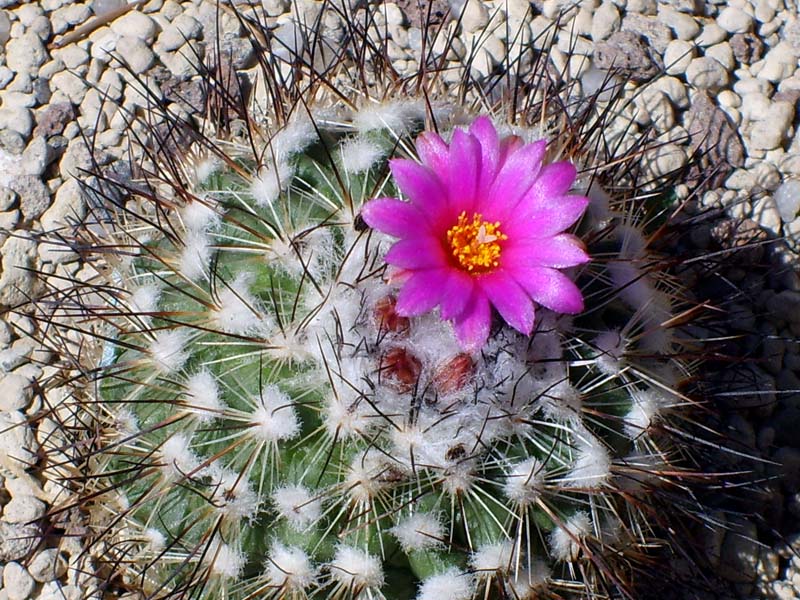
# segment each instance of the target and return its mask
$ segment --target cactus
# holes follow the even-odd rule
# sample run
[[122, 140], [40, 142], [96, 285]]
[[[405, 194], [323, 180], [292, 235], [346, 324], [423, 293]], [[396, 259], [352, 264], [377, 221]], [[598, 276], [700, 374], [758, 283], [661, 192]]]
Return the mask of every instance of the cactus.
[[[525, 102], [489, 101], [490, 85], [464, 85], [459, 108], [447, 101], [455, 92], [425, 78], [386, 84], [379, 75], [391, 68], [361, 59], [379, 73], [336, 90], [348, 103], [338, 109], [325, 89], [301, 84], [319, 74], [313, 60], [261, 65], [265, 81], [288, 85], [256, 87], [251, 101], [207, 71], [224, 108], [209, 115], [200, 134], [185, 118], [157, 105], [151, 109], [173, 125], [167, 134], [153, 127], [144, 162], [128, 179], [99, 169], [87, 183], [93, 217], [75, 228], [71, 244], [97, 271], [92, 281], [71, 280], [46, 304], [50, 346], [76, 358], [63, 366], [83, 418], [79, 474], [69, 471], [71, 502], [88, 511], [91, 529], [89, 554], [99, 577], [152, 598], [334, 598], [439, 599], [631, 596], [639, 563], [661, 542], [662, 529], [685, 499], [678, 424], [692, 403], [680, 386], [692, 375], [679, 329], [690, 304], [655, 248], [664, 224], [671, 190], [668, 176], [642, 185], [642, 152], [603, 144], [603, 128], [616, 115], [594, 96], [580, 98], [568, 84], [542, 78], [539, 88], [523, 89]], [[544, 164], [573, 163], [579, 172], [571, 191], [591, 201], [566, 238], [591, 260], [565, 260], [562, 279], [579, 287], [583, 306], [561, 313], [536, 294], [525, 325], [511, 323], [499, 303], [484, 334], [466, 344], [440, 309], [409, 311], [401, 298], [409, 275], [383, 260], [395, 241], [361, 209], [377, 198], [407, 198], [392, 166], [419, 159], [420, 141], [438, 130], [445, 145], [479, 122], [496, 129], [507, 144], [547, 140]], [[188, 130], [186, 142], [175, 143], [175, 130]]]

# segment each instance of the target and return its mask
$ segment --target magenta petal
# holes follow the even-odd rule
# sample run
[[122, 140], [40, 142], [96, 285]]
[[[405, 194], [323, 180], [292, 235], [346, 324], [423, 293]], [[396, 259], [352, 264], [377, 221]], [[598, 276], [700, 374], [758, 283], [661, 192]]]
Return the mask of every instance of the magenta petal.
[[512, 270], [518, 267], [523, 268], [531, 266], [539, 266], [559, 268], [570, 267], [588, 262], [589, 258], [580, 240], [571, 234], [562, 234], [541, 239], [525, 239], [518, 242], [507, 244], [502, 253], [502, 264], [505, 269]]
[[458, 212], [465, 211], [469, 218], [475, 205], [477, 188], [481, 162], [481, 149], [477, 139], [461, 130], [457, 129], [454, 133], [450, 148], [449, 180], [448, 185], [448, 197], [453, 206], [458, 207]]
[[405, 269], [420, 269], [443, 268], [447, 266], [447, 260], [440, 242], [431, 236], [418, 236], [418, 237], [402, 239], [394, 243], [383, 259], [389, 264]]
[[484, 345], [489, 335], [491, 323], [491, 313], [488, 299], [478, 286], [474, 287], [473, 293], [464, 310], [455, 320], [454, 324], [457, 337], [462, 347], [468, 351], [478, 350]]
[[434, 171], [442, 181], [447, 181], [449, 154], [449, 148], [439, 135], [433, 132], [423, 132], [416, 138], [416, 146], [418, 154], [422, 163]]
[[537, 181], [546, 147], [546, 141], [540, 141], [525, 146], [509, 155], [498, 173], [486, 199], [486, 214], [488, 219], [504, 221], [511, 216], [513, 210]]
[[448, 274], [440, 269], [416, 271], [404, 284], [397, 297], [396, 310], [399, 315], [408, 317], [422, 314], [431, 310], [438, 304], [445, 289], [441, 284]]
[[440, 315], [442, 319], [451, 319], [456, 317], [462, 313], [466, 306], [473, 292], [474, 285], [474, 278], [458, 269], [452, 269], [448, 275], [447, 279], [444, 285], [444, 292], [441, 300]]
[[394, 237], [408, 237], [417, 235], [422, 231], [429, 231], [428, 221], [425, 216], [412, 204], [391, 198], [379, 198], [368, 201], [362, 206], [361, 215], [365, 222], [371, 227]]
[[497, 270], [481, 277], [478, 285], [483, 289], [492, 305], [496, 308], [506, 323], [525, 335], [530, 335], [534, 322], [534, 308], [530, 297], [523, 289], [509, 274], [502, 270]]
[[560, 313], [575, 314], [584, 311], [584, 304], [582, 295], [578, 287], [565, 275], [557, 270], [545, 267], [531, 267], [524, 269], [520, 268], [514, 270], [513, 275], [516, 280], [531, 297], [535, 301], [545, 307]]
[[478, 185], [478, 194], [479, 198], [486, 195], [496, 175], [499, 164], [500, 156], [500, 145], [496, 129], [489, 118], [485, 116], [480, 116], [471, 125], [469, 130], [470, 134], [476, 138], [480, 144], [481, 158], [481, 164]]
[[447, 207], [447, 195], [442, 182], [432, 170], [407, 159], [394, 159], [389, 161], [391, 170], [398, 187], [416, 207], [425, 212], [431, 216], [431, 222], [435, 222]]
[[527, 214], [531, 214], [536, 211], [547, 207], [557, 198], [565, 195], [569, 190], [574, 182], [576, 175], [576, 168], [568, 162], [560, 162], [543, 166], [536, 180], [529, 189], [519, 206], [521, 210]]
[[529, 210], [521, 210], [515, 214], [515, 218], [508, 221], [500, 229], [511, 239], [515, 240], [548, 238], [569, 228], [583, 215], [589, 202], [586, 197], [569, 195], [550, 199], [546, 205], [539, 205]]

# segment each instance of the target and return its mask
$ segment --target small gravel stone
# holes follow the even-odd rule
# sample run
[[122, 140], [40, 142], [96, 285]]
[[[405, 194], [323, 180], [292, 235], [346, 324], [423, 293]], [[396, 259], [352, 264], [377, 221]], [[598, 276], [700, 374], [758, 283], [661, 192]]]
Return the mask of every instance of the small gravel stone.
[[673, 38], [672, 32], [658, 17], [646, 16], [639, 14], [632, 14], [628, 13], [623, 20], [621, 27], [622, 31], [627, 31], [632, 32], [646, 39], [648, 43], [656, 52], [654, 56], [663, 54], [668, 44]]
[[752, 209], [754, 217], [763, 228], [777, 236], [780, 235], [782, 221], [775, 202], [772, 196], [763, 196], [753, 201]]
[[665, 69], [668, 74], [675, 75], [680, 75], [686, 72], [686, 70], [694, 57], [695, 51], [695, 45], [686, 41], [678, 39], [670, 42], [667, 47], [664, 56]]
[[677, 39], [686, 41], [694, 39], [700, 32], [700, 26], [695, 19], [690, 15], [685, 14], [668, 7], [660, 7], [659, 13], [659, 17], [674, 33]]
[[24, 107], [4, 107], [0, 109], [0, 128], [18, 133], [25, 139], [29, 136], [33, 128], [33, 119], [30, 110]]
[[152, 44], [155, 39], [158, 28], [156, 22], [149, 16], [133, 9], [110, 24], [111, 29], [121, 37], [125, 36], [138, 39], [148, 44]]
[[10, 373], [0, 378], [0, 389], [2, 392], [0, 395], [0, 410], [24, 410], [30, 403], [33, 396], [33, 390], [29, 379], [18, 374]]
[[689, 84], [704, 90], [716, 90], [726, 85], [729, 81], [728, 73], [724, 66], [712, 58], [704, 57], [700, 57], [692, 60], [686, 71], [686, 77]]
[[721, 28], [730, 33], [744, 33], [751, 30], [753, 23], [752, 17], [742, 10], [733, 6], [729, 6], [721, 11], [717, 18], [717, 23]]
[[9, 68], [18, 73], [24, 73], [33, 74], [36, 68], [42, 65], [47, 59], [47, 52], [40, 38], [35, 33], [26, 33], [19, 37], [10, 39], [6, 45], [6, 63]]
[[[795, 112], [795, 105], [788, 102], [772, 102], [766, 111], [762, 113], [761, 119], [754, 121], [749, 132], [749, 147], [754, 149], [771, 150], [780, 146], [792, 122]], [[750, 96], [744, 96], [742, 106], [746, 105]]]
[[599, 69], [614, 69], [628, 75], [635, 81], [645, 81], [654, 76], [660, 71], [660, 59], [652, 54], [646, 43], [635, 34], [629, 31], [622, 31], [613, 33], [608, 40], [595, 44], [594, 64]]
[[3, 572], [3, 584], [8, 600], [27, 600], [32, 592], [35, 585], [35, 582], [26, 569], [16, 562], [11, 562], [5, 565]]
[[703, 27], [700, 33], [694, 41], [701, 47], [707, 47], [722, 42], [728, 37], [728, 33], [717, 24], [713, 22], [707, 22]]
[[186, 41], [200, 38], [202, 33], [202, 27], [199, 21], [188, 15], [182, 14], [173, 20], [171, 24], [163, 30], [158, 39], [158, 44], [166, 51], [173, 51], [179, 49]]
[[49, 104], [45, 110], [37, 116], [37, 125], [33, 133], [36, 136], [41, 136], [48, 137], [61, 134], [67, 123], [73, 120], [76, 116], [74, 106], [70, 103], [62, 102], [64, 103], [57, 103]]
[[10, 500], [3, 510], [3, 519], [10, 523], [14, 523], [25, 524], [32, 523], [39, 519], [45, 514], [46, 508], [45, 504], [40, 500], [33, 496], [28, 495], [26, 496], [16, 496]]
[[40, 541], [40, 531], [37, 525], [27, 525], [13, 524], [0, 520], [0, 562], [4, 562], [24, 559]]
[[791, 46], [786, 43], [782, 42], [771, 48], [764, 58], [764, 63], [758, 74], [759, 78], [777, 83], [793, 75], [797, 67], [797, 55]]
[[28, 568], [28, 571], [36, 582], [44, 583], [56, 580], [63, 576], [66, 571], [66, 562], [57, 548], [42, 550], [33, 558]]
[[121, 36], [116, 44], [116, 50], [121, 58], [125, 61], [133, 73], [138, 74], [142, 74], [153, 65], [155, 58], [154, 53], [143, 40], [137, 37], [129, 36]]
[[754, 63], [762, 58], [764, 51], [764, 43], [759, 37], [751, 33], [737, 34], [732, 36], [730, 42], [736, 60], [743, 65], [749, 65]]
[[621, 19], [619, 11], [611, 1], [605, 0], [594, 13], [590, 33], [592, 40], [596, 42], [605, 40], [614, 32], [619, 30]]
[[453, 18], [457, 19], [461, 18], [461, 26], [464, 31], [470, 33], [478, 32], [486, 27], [489, 22], [489, 11], [481, 0], [450, 0], [450, 5]]
[[23, 216], [26, 221], [31, 221], [38, 218], [48, 207], [50, 203], [50, 192], [48, 188], [38, 176], [28, 175], [22, 175], [15, 178], [11, 184], [12, 189], [20, 196], [20, 207]]
[[5, 45], [10, 38], [11, 24], [10, 19], [7, 12], [3, 10], [0, 10], [0, 45]]
[[[2, 257], [2, 272], [0, 276], [0, 305], [10, 306], [27, 302], [33, 295], [40, 283], [29, 276], [27, 270], [35, 267], [36, 245], [35, 241], [21, 237], [9, 237], [0, 250], [0, 257]], [[16, 412], [0, 413], [0, 450], [13, 456], [17, 456], [25, 463], [31, 458], [25, 450], [25, 446], [19, 442], [26, 441], [30, 429], [26, 426], [4, 430], [13, 424], [18, 415]]]
[[728, 71], [734, 70], [735, 64], [732, 48], [728, 42], [723, 42], [706, 48], [704, 55], [717, 61]]
[[786, 181], [777, 188], [773, 195], [776, 205], [782, 221], [786, 223], [794, 221], [800, 211], [800, 180], [792, 179]]

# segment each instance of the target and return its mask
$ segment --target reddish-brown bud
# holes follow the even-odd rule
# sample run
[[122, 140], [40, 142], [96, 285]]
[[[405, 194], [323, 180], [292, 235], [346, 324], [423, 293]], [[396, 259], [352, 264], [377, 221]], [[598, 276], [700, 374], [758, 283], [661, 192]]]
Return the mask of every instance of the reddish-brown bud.
[[454, 392], [462, 388], [469, 380], [474, 372], [474, 362], [468, 354], [464, 353], [459, 353], [458, 355], [438, 366], [433, 378], [433, 385], [436, 391], [441, 394], [446, 394]]
[[403, 348], [396, 347], [389, 350], [382, 356], [380, 369], [383, 382], [402, 393], [410, 391], [417, 384], [421, 369], [421, 363], [413, 354]]
[[384, 333], [389, 332], [398, 333], [402, 333], [407, 331], [409, 327], [409, 318], [398, 315], [396, 311], [396, 297], [389, 295], [377, 301], [374, 308], [374, 315], [380, 331]]

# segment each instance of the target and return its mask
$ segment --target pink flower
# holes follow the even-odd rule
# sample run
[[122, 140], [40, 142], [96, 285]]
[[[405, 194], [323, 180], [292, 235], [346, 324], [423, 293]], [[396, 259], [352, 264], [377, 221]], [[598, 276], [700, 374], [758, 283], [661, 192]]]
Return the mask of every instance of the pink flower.
[[509, 325], [528, 336], [534, 326], [534, 302], [557, 312], [574, 314], [583, 311], [582, 293], [568, 277], [558, 270], [587, 262], [589, 258], [580, 240], [565, 231], [581, 217], [589, 201], [584, 197], [568, 194], [577, 172], [569, 162], [543, 164], [546, 142], [524, 143], [516, 135], [500, 139], [488, 117], [478, 117], [467, 131], [455, 130], [449, 147], [436, 133], [424, 132], [415, 141], [422, 164], [404, 158], [389, 162], [396, 184], [410, 202], [394, 198], [377, 198], [364, 204], [361, 213], [366, 224], [398, 239], [385, 255], [386, 262], [405, 271], [407, 275], [397, 298], [396, 311], [402, 316], [418, 316], [439, 306], [441, 318], [452, 320], [460, 343], [468, 350], [480, 349], [489, 336], [492, 305]]

